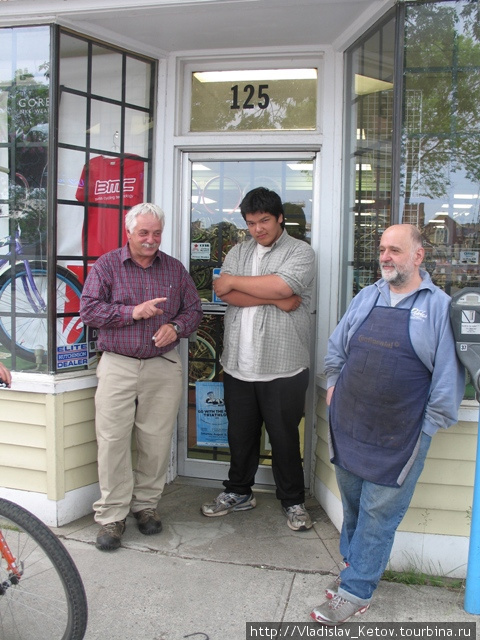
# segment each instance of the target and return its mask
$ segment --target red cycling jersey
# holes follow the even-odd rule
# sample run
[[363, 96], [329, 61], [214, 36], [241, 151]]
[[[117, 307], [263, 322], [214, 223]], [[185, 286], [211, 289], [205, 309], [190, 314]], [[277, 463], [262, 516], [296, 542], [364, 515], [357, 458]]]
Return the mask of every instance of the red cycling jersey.
[[[87, 222], [87, 230], [84, 225], [82, 237], [82, 247], [85, 233], [87, 233], [87, 255], [91, 257], [97, 257], [124, 244], [126, 240], [123, 218], [127, 210], [133, 206], [143, 201], [144, 181], [144, 162], [135, 156], [130, 156], [122, 159], [113, 157], [97, 156], [91, 159], [89, 164], [84, 166], [76, 194], [77, 200], [86, 203], [88, 209]], [[120, 203], [120, 171], [123, 162], [123, 217], [120, 221], [121, 210]], [[120, 227], [122, 231], [121, 242], [119, 238]], [[88, 177], [88, 195], [86, 191], [86, 185]], [[103, 207], [98, 205], [114, 205], [111, 207]]]

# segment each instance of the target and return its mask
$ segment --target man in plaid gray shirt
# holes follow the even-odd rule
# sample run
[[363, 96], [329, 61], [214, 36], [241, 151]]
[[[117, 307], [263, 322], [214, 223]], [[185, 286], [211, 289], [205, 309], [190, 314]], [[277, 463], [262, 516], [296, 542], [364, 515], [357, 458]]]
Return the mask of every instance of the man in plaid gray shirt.
[[304, 505], [305, 493], [298, 427], [304, 411], [305, 395], [308, 386], [310, 355], [310, 305], [315, 269], [315, 254], [307, 243], [289, 236], [285, 229], [285, 216], [281, 198], [274, 192], [260, 186], [246, 194], [240, 206], [241, 212], [252, 238], [235, 246], [227, 255], [219, 278], [214, 281], [215, 294], [228, 304], [225, 316], [224, 349], [221, 360], [224, 370], [224, 390], [228, 424], [228, 436], [231, 458], [228, 480], [224, 482], [225, 489], [213, 502], [202, 505], [202, 513], [208, 517], [222, 516], [234, 511], [249, 510], [257, 505], [252, 489], [259, 462], [261, 429], [264, 423], [272, 446], [272, 468], [276, 486], [276, 494], [281, 503], [289, 527], [296, 531], [309, 529], [313, 525]]

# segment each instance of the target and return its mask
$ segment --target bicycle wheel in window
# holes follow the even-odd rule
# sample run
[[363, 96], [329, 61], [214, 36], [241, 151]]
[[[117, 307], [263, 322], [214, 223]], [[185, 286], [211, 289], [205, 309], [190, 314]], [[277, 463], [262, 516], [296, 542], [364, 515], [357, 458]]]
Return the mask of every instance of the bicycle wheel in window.
[[0, 498], [0, 531], [20, 570], [17, 577], [8, 567], [4, 552], [4, 544], [0, 543], [0, 632], [0, 638], [11, 640], [81, 640], [85, 635], [88, 613], [86, 595], [80, 575], [71, 557], [59, 539], [35, 516], [23, 508], [7, 500]]
[[216, 363], [215, 365], [216, 353], [214, 347], [209, 340], [210, 336], [204, 332], [202, 332], [205, 337], [201, 337], [200, 330], [197, 333], [197, 337], [195, 342], [189, 342], [189, 355], [188, 378], [190, 386], [195, 386], [196, 381], [209, 381], [214, 379], [216, 371]]
[[[23, 262], [17, 264], [0, 275], [0, 342], [18, 357], [35, 362], [35, 349], [40, 346], [47, 352], [47, 266], [44, 260], [28, 263], [30, 268]], [[57, 318], [57, 347], [73, 344], [85, 341], [85, 332], [83, 324], [78, 316], [82, 287], [72, 272], [62, 266], [56, 266], [56, 297], [58, 314], [73, 314], [69, 316]]]

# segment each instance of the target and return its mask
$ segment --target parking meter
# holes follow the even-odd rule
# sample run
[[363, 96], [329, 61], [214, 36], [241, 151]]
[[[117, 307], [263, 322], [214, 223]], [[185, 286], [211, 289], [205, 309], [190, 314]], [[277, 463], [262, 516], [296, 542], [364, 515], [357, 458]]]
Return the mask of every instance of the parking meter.
[[[455, 339], [457, 355], [469, 373], [478, 399], [480, 398], [480, 288], [465, 288], [452, 297], [450, 312], [450, 316]], [[480, 614], [480, 439], [477, 434], [477, 453], [471, 518], [470, 535], [464, 608], [470, 614]], [[480, 414], [478, 430], [480, 434]]]
[[480, 288], [466, 288], [456, 293], [452, 298], [450, 312], [450, 316], [455, 339], [457, 355], [469, 373], [478, 399], [480, 396]]

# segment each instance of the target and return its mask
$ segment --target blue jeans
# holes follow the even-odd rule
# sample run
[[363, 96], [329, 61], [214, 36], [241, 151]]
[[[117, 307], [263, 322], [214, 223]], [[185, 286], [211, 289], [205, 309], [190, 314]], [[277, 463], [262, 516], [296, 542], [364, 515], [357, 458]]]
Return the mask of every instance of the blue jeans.
[[368, 604], [388, 563], [395, 533], [409, 506], [418, 479], [422, 471], [432, 437], [422, 432], [417, 456], [401, 487], [392, 487], [384, 486], [367, 481], [335, 465], [337, 480], [341, 495], [344, 516], [340, 539], [340, 552], [348, 565], [341, 573], [341, 583], [338, 592], [343, 598], [358, 604]]

